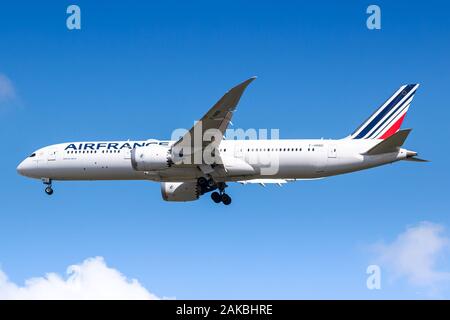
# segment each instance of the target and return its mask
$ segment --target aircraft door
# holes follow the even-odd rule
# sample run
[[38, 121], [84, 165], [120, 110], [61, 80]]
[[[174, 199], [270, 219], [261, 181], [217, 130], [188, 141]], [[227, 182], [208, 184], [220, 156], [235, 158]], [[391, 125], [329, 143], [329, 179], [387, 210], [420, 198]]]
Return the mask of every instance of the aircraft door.
[[130, 160], [131, 162], [131, 149], [127, 148], [123, 148], [122, 150], [123, 154], [125, 160]]
[[337, 149], [335, 145], [328, 145], [328, 158], [337, 158]]
[[49, 162], [56, 161], [57, 151], [57, 149], [51, 149], [48, 151], [47, 160]]

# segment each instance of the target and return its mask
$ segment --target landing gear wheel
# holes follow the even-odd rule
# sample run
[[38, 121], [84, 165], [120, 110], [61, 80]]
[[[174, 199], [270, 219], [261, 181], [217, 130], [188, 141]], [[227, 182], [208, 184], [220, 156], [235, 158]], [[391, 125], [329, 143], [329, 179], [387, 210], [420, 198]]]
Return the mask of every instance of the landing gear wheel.
[[216, 186], [216, 182], [212, 179], [209, 179], [207, 182], [207, 184], [209, 188], [212, 188]]
[[211, 198], [215, 203], [219, 203], [223, 200], [222, 199], [221, 195], [217, 192], [213, 192], [212, 194], [211, 192]]
[[204, 177], [199, 177], [197, 180], [198, 186], [199, 184], [202, 188], [203, 187], [207, 185], [207, 179]]
[[45, 188], [45, 191], [47, 195], [52, 195], [53, 193], [53, 189], [49, 186]]
[[221, 200], [222, 201], [224, 205], [228, 205], [231, 204], [232, 200], [231, 197], [224, 193], [223, 195], [222, 193]]

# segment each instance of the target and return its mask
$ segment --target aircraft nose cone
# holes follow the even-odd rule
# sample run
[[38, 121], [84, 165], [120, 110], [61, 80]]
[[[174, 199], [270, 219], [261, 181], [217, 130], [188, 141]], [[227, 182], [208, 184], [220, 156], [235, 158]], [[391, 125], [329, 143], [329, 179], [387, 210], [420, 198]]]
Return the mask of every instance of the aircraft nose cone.
[[27, 163], [26, 165], [25, 161], [22, 161], [17, 167], [16, 169], [17, 171], [20, 175], [24, 175], [25, 177], [27, 170]]

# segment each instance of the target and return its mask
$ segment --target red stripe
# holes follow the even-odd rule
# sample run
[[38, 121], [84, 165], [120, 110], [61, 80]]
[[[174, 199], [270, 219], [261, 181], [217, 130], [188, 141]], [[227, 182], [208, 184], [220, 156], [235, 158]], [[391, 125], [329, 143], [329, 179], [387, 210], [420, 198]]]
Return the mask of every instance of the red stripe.
[[378, 139], [385, 139], [389, 137], [398, 131], [400, 128], [405, 116], [406, 116], [406, 111], [389, 129]]

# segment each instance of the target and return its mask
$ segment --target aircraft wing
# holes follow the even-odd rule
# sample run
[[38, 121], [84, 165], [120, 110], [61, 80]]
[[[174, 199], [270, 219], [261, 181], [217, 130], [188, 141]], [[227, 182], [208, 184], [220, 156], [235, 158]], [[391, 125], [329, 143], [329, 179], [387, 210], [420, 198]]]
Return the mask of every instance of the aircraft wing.
[[[233, 114], [242, 95], [246, 88], [256, 77], [252, 77], [229, 90], [200, 120], [196, 122], [194, 126], [179, 140], [172, 145], [172, 154], [178, 158], [177, 162], [181, 161], [187, 157], [191, 157], [189, 164], [203, 164], [202, 157], [198, 157], [199, 154], [203, 154], [204, 149], [213, 142], [215, 146], [218, 146], [223, 138], [225, 132], [231, 121]], [[199, 161], [194, 161], [194, 155], [196, 155], [195, 160], [200, 159], [202, 163], [196, 163]]]
[[285, 184], [289, 182], [295, 181], [295, 179], [254, 179], [250, 180], [246, 180], [238, 181], [240, 183], [244, 185], [247, 184], [259, 184], [264, 187], [265, 187], [266, 184], [277, 184], [278, 186], [282, 186], [282, 184]]
[[249, 184], [258, 184], [264, 187], [268, 184], [275, 184], [281, 187], [284, 184], [301, 180], [319, 180], [323, 178], [321, 177], [319, 178], [310, 178], [290, 179], [256, 179], [246, 180], [236, 181], [239, 183], [244, 184], [242, 185]]

